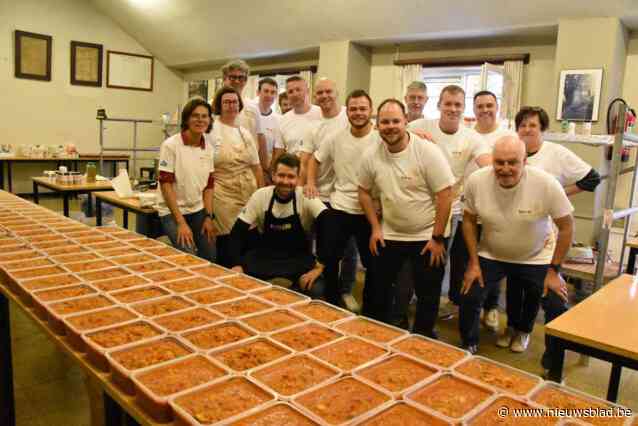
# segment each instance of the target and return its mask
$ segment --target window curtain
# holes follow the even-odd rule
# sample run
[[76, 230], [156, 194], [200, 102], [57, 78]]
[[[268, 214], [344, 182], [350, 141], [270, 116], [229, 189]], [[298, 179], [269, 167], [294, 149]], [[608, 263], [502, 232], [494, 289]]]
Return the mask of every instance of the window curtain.
[[419, 64], [412, 64], [398, 67], [399, 69], [398, 83], [395, 87], [395, 91], [394, 96], [403, 102], [407, 87], [410, 84], [414, 81], [423, 81], [423, 66]]
[[516, 114], [519, 110], [521, 105], [522, 95], [523, 61], [518, 60], [514, 61], [504, 61], [503, 82], [503, 95], [502, 104], [500, 110], [500, 115], [502, 119], [507, 120], [509, 126], [511, 127]]
[[313, 74], [311, 70], [305, 70], [299, 72], [300, 77], [301, 77], [307, 82], [311, 96], [314, 92], [314, 78]]
[[214, 78], [209, 80], [208, 81], [208, 97], [209, 103], [211, 103], [212, 104], [214, 97], [217, 91], [223, 87], [223, 79], [221, 78]]
[[242, 100], [250, 100], [254, 99], [257, 95], [257, 91], [259, 79], [259, 75], [249, 75], [246, 84], [242, 93]]

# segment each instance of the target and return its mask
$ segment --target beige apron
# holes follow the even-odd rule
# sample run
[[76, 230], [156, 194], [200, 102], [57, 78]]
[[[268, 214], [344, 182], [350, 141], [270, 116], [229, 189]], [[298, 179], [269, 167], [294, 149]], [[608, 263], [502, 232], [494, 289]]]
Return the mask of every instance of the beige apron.
[[[216, 235], [225, 235], [229, 234], [241, 210], [246, 204], [250, 197], [257, 190], [257, 183], [252, 168], [252, 157], [250, 151], [251, 137], [246, 133], [241, 132], [239, 128], [217, 125], [213, 131], [215, 140], [215, 168], [214, 175], [215, 179], [214, 202], [213, 207], [216, 218], [214, 222]], [[241, 144], [235, 144], [227, 136], [236, 136], [241, 138]], [[236, 135], [229, 135], [229, 131], [236, 132]]]

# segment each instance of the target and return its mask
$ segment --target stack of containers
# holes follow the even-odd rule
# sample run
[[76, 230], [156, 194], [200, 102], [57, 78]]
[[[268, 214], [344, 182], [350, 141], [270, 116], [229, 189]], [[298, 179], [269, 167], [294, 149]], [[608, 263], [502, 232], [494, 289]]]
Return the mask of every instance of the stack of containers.
[[[268, 420], [279, 424], [336, 425], [382, 425], [404, 420], [439, 425], [455, 424], [488, 425], [510, 421], [517, 425], [524, 420], [501, 418], [502, 408], [623, 408], [516, 369], [439, 342], [363, 317], [358, 317], [342, 309], [234, 272], [118, 227], [88, 227], [0, 191], [0, 263], [2, 283], [55, 332], [66, 337], [69, 344], [101, 371], [108, 372], [121, 391], [134, 396], [141, 407], [156, 421], [199, 425], [222, 424], [247, 425]], [[623, 418], [605, 419], [567, 419], [574, 424], [631, 424], [632, 420]], [[530, 424], [563, 424], [565, 419], [546, 417], [532, 419]]]

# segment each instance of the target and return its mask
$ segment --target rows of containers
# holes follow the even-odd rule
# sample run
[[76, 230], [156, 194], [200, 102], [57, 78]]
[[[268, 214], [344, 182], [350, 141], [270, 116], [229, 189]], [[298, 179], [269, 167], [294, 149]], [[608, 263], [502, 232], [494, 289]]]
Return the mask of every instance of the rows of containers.
[[[499, 363], [467, 353], [455, 347], [368, 319], [300, 294], [217, 266], [119, 227], [89, 227], [5, 193], [0, 193], [0, 266], [3, 284], [55, 332], [61, 335], [97, 369], [109, 373], [122, 392], [135, 396], [137, 402], [155, 421], [179, 424], [271, 424], [328, 425], [455, 424], [488, 425], [498, 424], [563, 424], [638, 425], [638, 419], [619, 416], [629, 410]], [[542, 416], [515, 417], [512, 409], [541, 408], [599, 408], [596, 419], [589, 410], [579, 419]]]

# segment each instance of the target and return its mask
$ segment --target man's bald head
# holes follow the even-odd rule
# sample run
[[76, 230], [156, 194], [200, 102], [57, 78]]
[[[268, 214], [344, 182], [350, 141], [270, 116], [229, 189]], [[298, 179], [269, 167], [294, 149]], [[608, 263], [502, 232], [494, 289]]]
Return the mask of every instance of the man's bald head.
[[505, 188], [510, 188], [516, 186], [520, 180], [526, 163], [526, 153], [525, 144], [516, 136], [505, 136], [498, 139], [495, 143], [493, 151], [493, 164], [494, 170], [498, 183]]
[[332, 80], [326, 78], [322, 78], [315, 84], [314, 95], [316, 104], [321, 108], [324, 115], [330, 115], [334, 114], [339, 110], [339, 106], [337, 104], [337, 99], [338, 91], [337, 93], [336, 83]]

